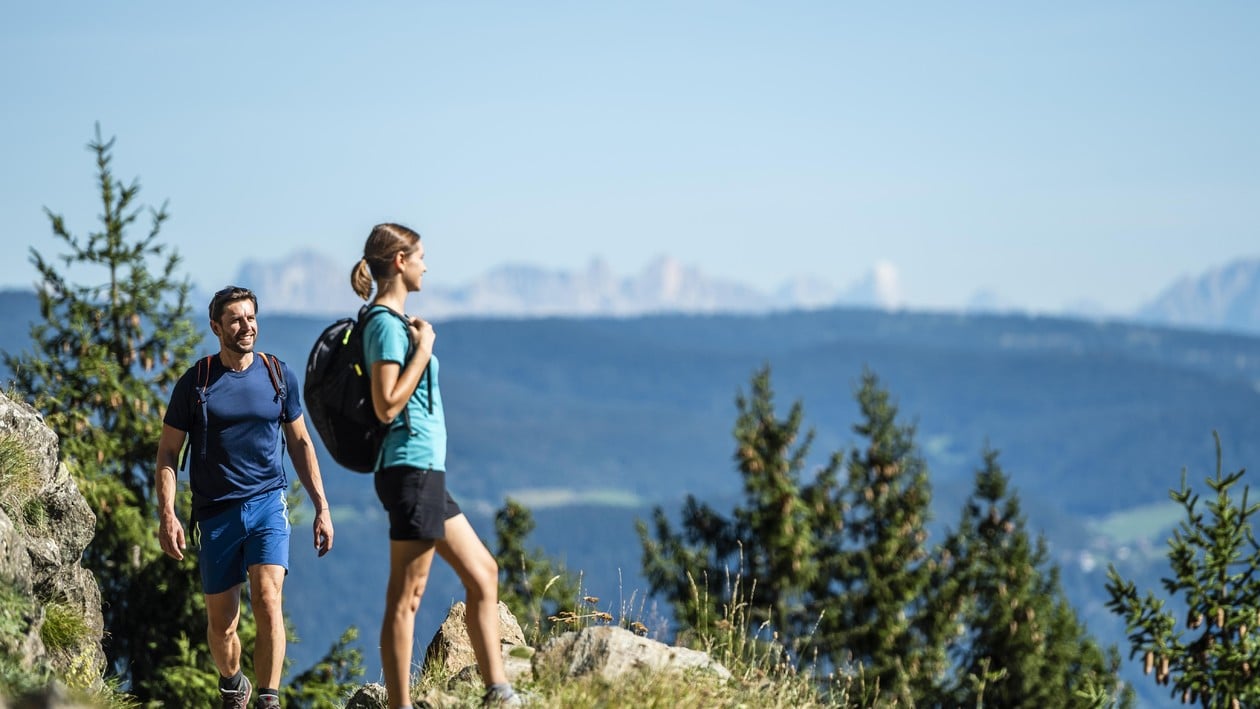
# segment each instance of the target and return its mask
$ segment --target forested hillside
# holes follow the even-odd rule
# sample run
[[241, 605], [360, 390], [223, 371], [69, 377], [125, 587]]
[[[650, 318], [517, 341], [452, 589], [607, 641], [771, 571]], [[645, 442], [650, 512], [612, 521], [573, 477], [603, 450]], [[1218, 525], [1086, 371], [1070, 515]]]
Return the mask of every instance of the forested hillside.
[[[954, 525], [986, 442], [1001, 452], [1003, 465], [1023, 499], [1032, 530], [1046, 532], [1070, 595], [1101, 640], [1126, 648], [1120, 626], [1101, 609], [1106, 562], [1117, 561], [1128, 573], [1157, 578], [1168, 530], [1167, 497], [1184, 466], [1200, 481], [1213, 461], [1212, 431], [1220, 432], [1226, 467], [1240, 468], [1260, 459], [1260, 338], [1017, 316], [972, 316], [837, 309], [758, 316], [660, 316], [623, 319], [468, 320], [439, 323], [437, 345], [450, 430], [449, 478], [453, 491], [485, 537], [493, 539], [489, 515], [510, 495], [533, 506], [539, 527], [532, 541], [584, 574], [584, 584], [607, 604], [646, 615], [664, 613], [645, 600], [633, 523], [657, 504], [675, 512], [687, 492], [721, 506], [738, 491], [732, 458], [735, 395], [762, 364], [770, 365], [780, 406], [803, 400], [806, 426], [818, 432], [813, 454], [819, 462], [854, 443], [854, 389], [866, 367], [878, 374], [916, 430], [931, 474], [937, 526]], [[348, 622], [361, 626], [371, 676], [385, 571], [385, 525], [369, 478], [342, 471], [323, 461], [338, 532], [335, 554], [321, 562], [296, 543], [287, 603], [302, 642], [291, 649], [298, 666], [324, 650]], [[325, 320], [269, 315], [261, 303], [259, 347], [289, 361], [299, 372]], [[3, 294], [1, 349], [24, 349], [36, 300], [28, 294]], [[427, 593], [417, 637], [426, 641], [458, 587], [444, 568]]]

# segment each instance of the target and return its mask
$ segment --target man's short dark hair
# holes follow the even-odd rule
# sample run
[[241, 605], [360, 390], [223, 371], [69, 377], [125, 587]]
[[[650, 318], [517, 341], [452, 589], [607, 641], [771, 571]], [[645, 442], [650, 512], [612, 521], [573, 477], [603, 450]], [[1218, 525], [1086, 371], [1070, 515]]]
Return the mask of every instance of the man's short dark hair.
[[250, 289], [237, 286], [228, 286], [215, 293], [209, 305], [209, 314], [211, 322], [218, 322], [226, 306], [233, 302], [247, 299], [251, 301], [256, 314], [258, 308], [256, 296]]

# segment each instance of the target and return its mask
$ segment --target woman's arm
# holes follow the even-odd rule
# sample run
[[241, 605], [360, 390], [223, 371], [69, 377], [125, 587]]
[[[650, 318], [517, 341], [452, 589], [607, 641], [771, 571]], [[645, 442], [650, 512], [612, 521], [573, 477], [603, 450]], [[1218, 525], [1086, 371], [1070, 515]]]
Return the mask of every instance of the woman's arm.
[[385, 423], [392, 422], [401, 412], [420, 381], [422, 375], [430, 360], [435, 339], [435, 333], [430, 323], [418, 318], [411, 318], [408, 329], [415, 351], [404, 367], [393, 361], [380, 361], [373, 363], [370, 377], [374, 409], [378, 419]]

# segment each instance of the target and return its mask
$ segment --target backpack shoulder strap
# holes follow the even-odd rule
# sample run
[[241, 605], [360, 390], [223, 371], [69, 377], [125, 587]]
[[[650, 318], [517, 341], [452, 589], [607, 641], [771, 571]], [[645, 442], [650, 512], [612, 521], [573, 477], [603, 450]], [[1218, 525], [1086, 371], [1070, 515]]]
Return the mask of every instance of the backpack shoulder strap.
[[[197, 361], [193, 392], [196, 396], [195, 405], [200, 414], [203, 429], [200, 444], [200, 456], [203, 461], [206, 456], [206, 440], [208, 436], [208, 411], [207, 396], [211, 370], [211, 354]], [[179, 466], [181, 470], [186, 469], [188, 458], [188, 447], [187, 442], [181, 451]]]
[[287, 394], [287, 387], [285, 382], [282, 364], [275, 355], [268, 355], [262, 352], [257, 352], [268, 372], [270, 379], [278, 397], [282, 400], [286, 398]]
[[[384, 313], [389, 313], [403, 323], [405, 328], [410, 328], [410, 321], [403, 315], [385, 306], [379, 306], [372, 304], [367, 304], [360, 309], [356, 327], [362, 330], [374, 316]], [[429, 413], [433, 414], [432, 389], [432, 377], [427, 365], [421, 376], [422, 382], [427, 380], [428, 402]], [[414, 353], [413, 345], [408, 335], [407, 354], [408, 360]], [[410, 426], [409, 415], [405, 406], [402, 413]]]
[[287, 446], [283, 429], [287, 391], [287, 387], [284, 380], [283, 367], [279, 359], [273, 355], [268, 355], [263, 352], [257, 352], [267, 369], [272, 384], [280, 403], [280, 410], [277, 418], [281, 425], [278, 434], [280, 441], [280, 463], [283, 467], [284, 454]]
[[211, 363], [211, 355], [207, 355], [205, 358], [199, 359], [196, 365], [196, 374], [194, 391], [198, 398], [196, 402], [200, 405], [204, 405], [210, 377]]

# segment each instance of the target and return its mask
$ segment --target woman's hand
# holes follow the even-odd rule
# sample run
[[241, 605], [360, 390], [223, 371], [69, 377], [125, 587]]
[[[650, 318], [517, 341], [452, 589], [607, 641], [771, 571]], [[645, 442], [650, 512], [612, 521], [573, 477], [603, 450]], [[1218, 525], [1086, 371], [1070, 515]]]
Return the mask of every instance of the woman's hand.
[[409, 332], [413, 345], [416, 349], [432, 353], [432, 348], [436, 338], [436, 333], [430, 323], [418, 317], [411, 317], [409, 323]]

